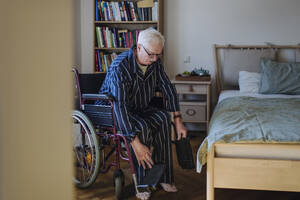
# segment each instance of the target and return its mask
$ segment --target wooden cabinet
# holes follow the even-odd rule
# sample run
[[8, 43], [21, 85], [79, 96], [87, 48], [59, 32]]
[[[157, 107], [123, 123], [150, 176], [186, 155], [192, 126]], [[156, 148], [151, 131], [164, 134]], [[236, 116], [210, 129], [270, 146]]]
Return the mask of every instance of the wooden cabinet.
[[184, 123], [204, 123], [206, 126], [206, 131], [209, 124], [210, 115], [211, 89], [211, 81], [180, 81], [174, 80], [172, 82], [176, 88], [179, 99], [180, 111], [182, 115], [182, 119]]
[[163, 0], [129, 0], [125, 1], [121, 0], [94, 0], [94, 72], [105, 73], [109, 65], [116, 55], [127, 50], [136, 44], [139, 32], [139, 31], [150, 27], [154, 27], [163, 34]]

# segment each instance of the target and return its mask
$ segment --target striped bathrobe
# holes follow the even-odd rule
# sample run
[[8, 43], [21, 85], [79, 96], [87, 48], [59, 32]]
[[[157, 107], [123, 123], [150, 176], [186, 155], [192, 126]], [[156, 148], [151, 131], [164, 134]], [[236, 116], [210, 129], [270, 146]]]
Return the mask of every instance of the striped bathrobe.
[[[133, 48], [119, 55], [114, 60], [109, 68], [104, 82], [100, 90], [100, 93], [109, 93], [115, 97], [114, 109], [116, 118], [119, 128], [129, 141], [131, 141], [137, 136], [143, 144], [149, 147], [153, 146], [152, 158], [155, 163], [164, 163], [166, 166], [166, 170], [160, 182], [167, 183], [173, 183], [174, 181], [173, 173], [172, 152], [170, 139], [171, 131], [171, 121], [169, 111], [179, 111], [179, 105], [176, 92], [165, 72], [160, 60], [159, 59], [148, 67], [146, 73], [144, 74], [138, 65], [133, 52], [135, 47]], [[157, 87], [161, 90], [164, 97], [167, 101], [167, 105], [166, 110], [159, 110], [156, 108], [148, 106], [150, 101], [155, 95], [155, 90]], [[145, 174], [145, 172], [142, 166], [138, 166], [136, 158], [133, 156], [139, 183]]]

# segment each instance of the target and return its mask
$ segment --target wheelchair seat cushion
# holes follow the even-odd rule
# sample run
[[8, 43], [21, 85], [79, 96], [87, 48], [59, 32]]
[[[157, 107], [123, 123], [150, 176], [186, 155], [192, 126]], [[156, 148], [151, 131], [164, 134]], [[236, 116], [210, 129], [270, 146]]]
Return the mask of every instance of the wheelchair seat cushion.
[[96, 125], [108, 127], [113, 127], [113, 116], [112, 109], [111, 105], [104, 104], [100, 105], [88, 104], [84, 104], [84, 112], [89, 118], [94, 125]]

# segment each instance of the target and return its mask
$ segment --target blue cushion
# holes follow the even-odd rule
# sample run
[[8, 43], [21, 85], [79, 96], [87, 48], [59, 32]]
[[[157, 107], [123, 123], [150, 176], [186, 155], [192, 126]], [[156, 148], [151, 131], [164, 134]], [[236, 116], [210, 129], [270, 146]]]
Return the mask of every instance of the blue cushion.
[[283, 94], [296, 95], [300, 95], [300, 63], [275, 62], [269, 59], [262, 59], [261, 61], [262, 73], [259, 91], [259, 93], [266, 94]]

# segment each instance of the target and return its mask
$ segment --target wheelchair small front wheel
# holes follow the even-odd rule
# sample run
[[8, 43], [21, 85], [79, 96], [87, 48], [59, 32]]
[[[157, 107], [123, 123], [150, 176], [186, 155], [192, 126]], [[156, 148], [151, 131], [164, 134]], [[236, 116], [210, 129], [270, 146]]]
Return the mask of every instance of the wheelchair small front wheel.
[[74, 181], [77, 187], [81, 188], [85, 188], [89, 186], [94, 183], [94, 182], [97, 177], [99, 169], [99, 155], [100, 157], [99, 151], [98, 140], [96, 135], [95, 130], [92, 124], [86, 115], [80, 111], [74, 110], [72, 114], [73, 124], [73, 142], [74, 162], [75, 168], [74, 173]]
[[116, 199], [120, 200], [121, 198], [122, 200], [123, 187], [124, 189], [125, 181], [124, 175], [122, 171], [122, 170], [119, 169], [114, 172], [114, 181], [115, 193]]

